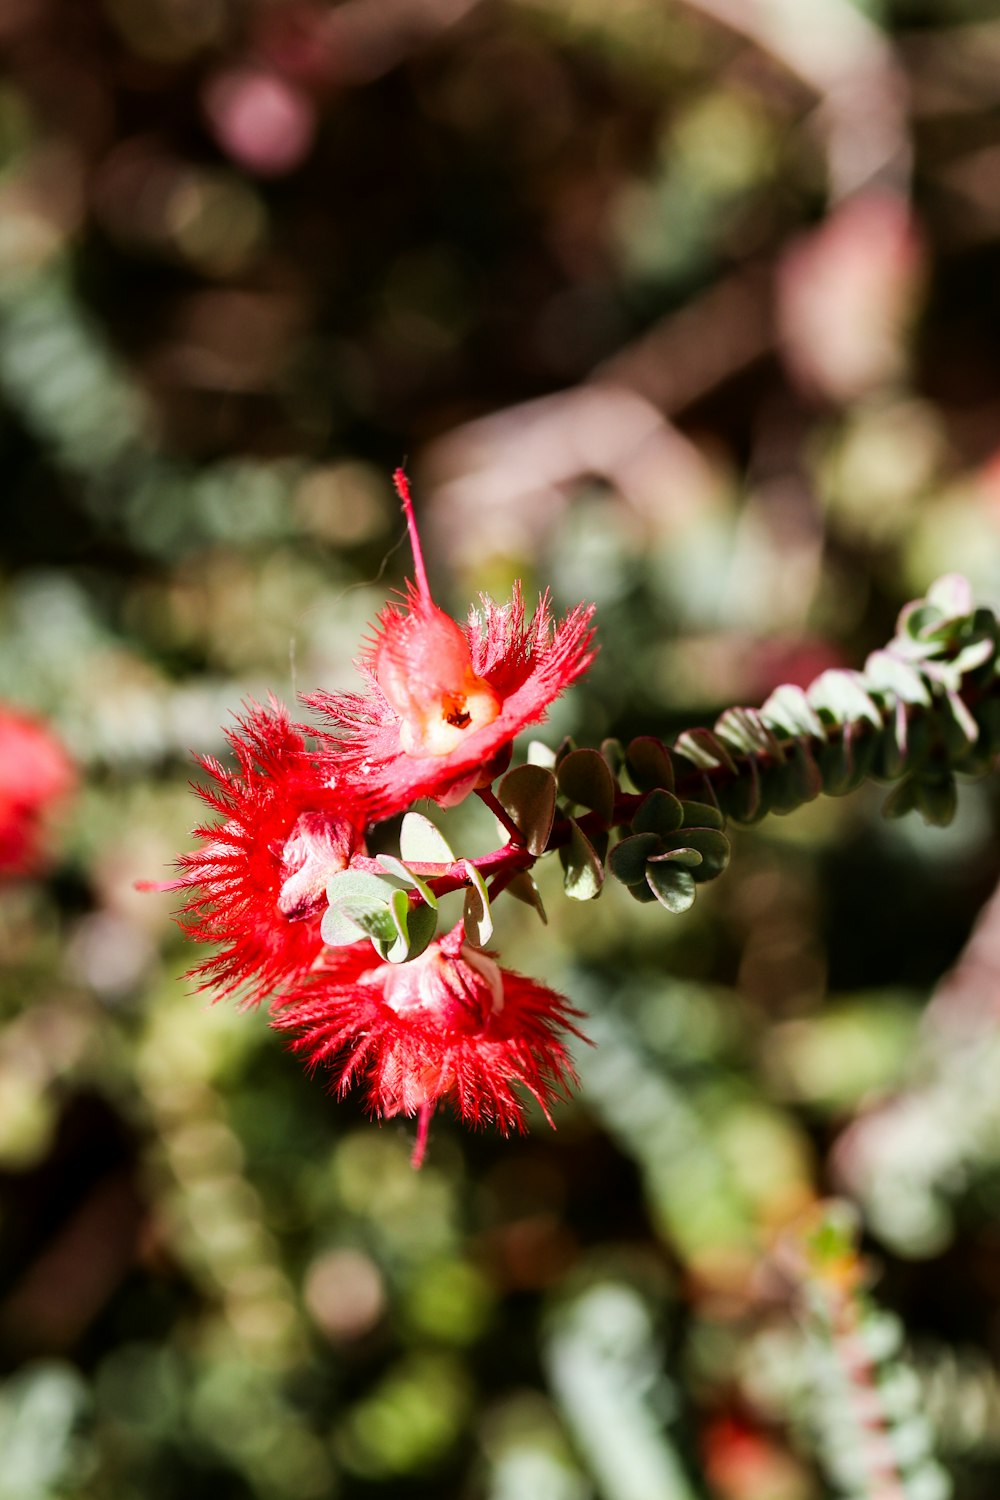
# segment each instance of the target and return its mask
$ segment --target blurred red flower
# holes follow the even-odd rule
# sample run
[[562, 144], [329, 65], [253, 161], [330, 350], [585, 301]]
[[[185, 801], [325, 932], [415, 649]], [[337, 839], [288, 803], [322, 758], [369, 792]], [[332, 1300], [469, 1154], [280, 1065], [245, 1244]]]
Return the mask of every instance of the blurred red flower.
[[45, 816], [53, 806], [63, 799], [75, 783], [75, 773], [70, 757], [46, 724], [7, 705], [0, 705], [0, 876], [12, 876], [31, 872], [43, 861], [45, 846]]

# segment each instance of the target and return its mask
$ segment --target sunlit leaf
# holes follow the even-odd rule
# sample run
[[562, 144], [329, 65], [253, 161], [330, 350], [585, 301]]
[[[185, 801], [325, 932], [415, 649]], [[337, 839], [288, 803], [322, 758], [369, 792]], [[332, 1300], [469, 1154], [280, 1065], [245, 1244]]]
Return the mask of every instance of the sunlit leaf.
[[468, 940], [476, 946], [483, 947], [490, 939], [493, 932], [493, 922], [488, 892], [481, 874], [472, 862], [467, 860], [464, 865], [469, 882], [465, 897], [463, 916], [465, 933]]
[[403, 818], [400, 830], [400, 854], [404, 863], [434, 863], [451, 864], [455, 857], [445, 838], [431, 821], [419, 813], [409, 811]]
[[402, 862], [393, 856], [381, 854], [376, 857], [378, 862], [389, 876], [399, 881], [405, 889], [417, 889], [427, 904], [434, 908], [438, 904], [436, 895], [423, 878], [412, 871]]
[[691, 907], [696, 897], [696, 886], [692, 873], [671, 863], [649, 863], [646, 872], [646, 881], [656, 900], [673, 914], [681, 914]]
[[564, 887], [568, 896], [576, 900], [584, 901], [593, 899], [600, 894], [604, 878], [603, 866], [597, 853], [574, 819], [570, 819], [570, 839], [567, 845], [561, 847], [559, 853], [564, 872]]

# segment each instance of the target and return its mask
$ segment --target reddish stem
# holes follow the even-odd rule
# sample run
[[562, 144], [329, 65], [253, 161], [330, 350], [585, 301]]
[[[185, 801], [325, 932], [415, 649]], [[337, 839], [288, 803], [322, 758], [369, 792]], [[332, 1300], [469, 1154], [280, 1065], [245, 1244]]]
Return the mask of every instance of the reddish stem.
[[420, 593], [427, 601], [431, 601], [432, 597], [423, 559], [422, 550], [413, 507], [408, 480], [404, 470], [400, 467], [393, 473], [394, 485], [402, 505], [408, 528], [413, 556], [416, 581]]
[[429, 1133], [429, 1127], [434, 1105], [426, 1102], [420, 1106], [418, 1114], [417, 1134], [411, 1157], [411, 1167], [418, 1170], [422, 1165], [425, 1156]]
[[487, 787], [476, 789], [476, 794], [484, 804], [493, 814], [510, 835], [511, 844], [521, 848], [524, 844], [523, 835], [491, 788]]

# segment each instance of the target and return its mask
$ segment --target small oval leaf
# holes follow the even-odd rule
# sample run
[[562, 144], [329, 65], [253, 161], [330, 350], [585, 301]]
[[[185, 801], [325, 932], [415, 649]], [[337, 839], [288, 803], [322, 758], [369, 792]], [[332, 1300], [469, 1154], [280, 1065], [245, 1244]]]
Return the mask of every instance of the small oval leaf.
[[625, 758], [624, 748], [619, 740], [615, 738], [606, 738], [601, 742], [600, 752], [613, 776], [617, 778], [620, 774], [624, 766]]
[[915, 802], [926, 824], [937, 827], [946, 827], [953, 821], [957, 805], [957, 792], [954, 778], [950, 775], [928, 779], [917, 778], [914, 783]]
[[652, 863], [647, 867], [646, 877], [647, 883], [656, 900], [669, 911], [675, 914], [681, 914], [690, 908], [696, 897], [696, 885], [691, 872], [669, 863]]
[[869, 688], [881, 692], [888, 692], [907, 703], [917, 704], [927, 707], [931, 701], [931, 694], [926, 681], [918, 669], [889, 650], [882, 650], [872, 652], [866, 660], [864, 676]]
[[807, 695], [810, 704], [823, 719], [841, 725], [853, 721], [867, 721], [877, 728], [882, 728], [882, 719], [878, 709], [865, 690], [864, 680], [859, 673], [843, 669], [827, 669], [809, 687]]
[[523, 836], [528, 851], [536, 857], [544, 852], [553, 823], [557, 791], [556, 777], [551, 771], [543, 767], [527, 764], [512, 769], [498, 785], [497, 792], [501, 804], [508, 813]]
[[401, 861], [390, 855], [376, 855], [378, 863], [390, 877], [401, 882], [404, 889], [416, 889], [429, 906], [436, 908], [438, 903], [436, 895], [423, 878], [411, 870]]
[[466, 892], [463, 916], [466, 938], [475, 946], [484, 947], [492, 935], [494, 927], [487, 888], [480, 872], [468, 859], [465, 863], [465, 869], [470, 883]]
[[972, 613], [974, 606], [971, 585], [964, 575], [951, 573], [940, 577], [929, 587], [926, 598], [927, 603], [939, 609], [946, 620], [955, 620], [964, 618]]
[[543, 923], [547, 925], [547, 916], [541, 896], [536, 883], [529, 872], [523, 871], [514, 876], [506, 887], [507, 892], [520, 901], [534, 908]]
[[701, 882], [714, 879], [727, 868], [730, 857], [730, 844], [725, 834], [713, 828], [689, 828], [679, 831], [669, 843], [669, 847], [678, 851], [696, 851], [699, 857], [696, 861], [684, 861], [698, 866], [694, 879]]
[[704, 860], [700, 852], [692, 847], [683, 846], [651, 856], [651, 862], [657, 864], [670, 862], [693, 868], [701, 866]]
[[761, 713], [754, 709], [740, 707], [727, 710], [715, 723], [715, 733], [731, 748], [742, 754], [764, 755], [780, 759], [782, 754], [780, 742], [765, 723]]
[[564, 887], [568, 896], [581, 901], [593, 899], [600, 894], [604, 878], [603, 866], [595, 850], [574, 819], [570, 818], [570, 842], [561, 847], [559, 853], [564, 872]]
[[349, 946], [363, 939], [366, 935], [358, 924], [336, 907], [328, 907], [324, 913], [321, 923], [321, 935], [324, 943], [331, 947], [342, 947]]
[[596, 813], [605, 826], [609, 826], [613, 818], [616, 786], [610, 770], [600, 752], [592, 749], [580, 749], [572, 752], [559, 763], [557, 775], [559, 790], [569, 801]]
[[609, 858], [609, 867], [614, 877], [628, 887], [644, 882], [646, 864], [649, 859], [662, 851], [663, 841], [660, 834], [653, 832], [641, 832], [621, 840], [611, 851]]
[[431, 821], [422, 815], [413, 811], [405, 813], [400, 830], [400, 851], [402, 862], [451, 864], [455, 857], [445, 838]]
[[746, 756], [743, 761], [738, 778], [720, 788], [720, 796], [726, 816], [739, 823], [750, 824], [762, 817], [760, 777], [755, 756]]
[[341, 905], [349, 901], [354, 904], [369, 904], [375, 907], [387, 905], [395, 887], [390, 881], [368, 872], [349, 869], [332, 875], [327, 885], [327, 896], [331, 905]]
[[[393, 915], [396, 922], [396, 932], [394, 938], [388, 941], [373, 940], [373, 945], [383, 959], [393, 963], [401, 963], [416, 957], [425, 950], [436, 932], [437, 916], [432, 909], [422, 904], [410, 908], [405, 891], [397, 891], [393, 903]], [[408, 906], [406, 911], [398, 904], [400, 900]]]
[[725, 819], [718, 808], [706, 803], [691, 801], [682, 801], [681, 806], [683, 828], [705, 828], [714, 829], [722, 832], [725, 827]]
[[737, 774], [737, 767], [724, 744], [713, 731], [703, 727], [696, 727], [682, 733], [675, 742], [674, 748], [700, 770], [709, 771], [723, 768], [732, 775]]
[[769, 727], [781, 737], [793, 738], [805, 735], [812, 738], [823, 738], [823, 723], [810, 704], [805, 692], [800, 686], [785, 684], [775, 689], [767, 699], [760, 710], [761, 716]]
[[663, 742], [652, 736], [639, 736], [631, 741], [626, 752], [626, 765], [631, 778], [638, 791], [652, 791], [659, 788], [672, 792], [674, 785], [674, 773], [671, 759]]
[[675, 831], [683, 823], [683, 804], [670, 792], [658, 789], [650, 793], [641, 805], [633, 819], [632, 826], [634, 834], [654, 833], [666, 835]]

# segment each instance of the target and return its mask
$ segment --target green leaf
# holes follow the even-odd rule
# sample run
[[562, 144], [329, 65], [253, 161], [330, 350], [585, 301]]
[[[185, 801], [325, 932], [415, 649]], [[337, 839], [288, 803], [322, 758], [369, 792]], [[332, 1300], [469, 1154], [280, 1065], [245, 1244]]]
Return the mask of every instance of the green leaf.
[[894, 820], [902, 817], [917, 807], [916, 779], [912, 776], [907, 776], [894, 787], [887, 797], [882, 807], [882, 816], [888, 819]]
[[743, 759], [738, 778], [719, 787], [719, 793], [725, 815], [739, 823], [748, 824], [755, 822], [764, 815], [765, 810], [762, 803], [760, 776], [755, 756], [748, 756]]
[[759, 711], [746, 708], [731, 708], [721, 715], [715, 726], [715, 733], [730, 746], [742, 754], [765, 755], [780, 760], [782, 756], [781, 744], [765, 723]]
[[556, 755], [554, 750], [542, 741], [532, 739], [529, 743], [527, 749], [527, 763], [548, 769], [555, 769]]
[[905, 702], [900, 698], [896, 704], [895, 710], [885, 727], [880, 739], [874, 765], [874, 774], [884, 779], [895, 780], [904, 770], [907, 760], [909, 736], [909, 722]]
[[527, 764], [512, 769], [500, 782], [497, 789], [498, 798], [524, 838], [528, 852], [537, 856], [544, 852], [554, 819], [557, 790], [556, 776], [551, 771], [543, 767]]
[[906, 650], [916, 647], [918, 656], [926, 654], [925, 633], [941, 622], [941, 612], [934, 606], [929, 604], [924, 600], [917, 600], [909, 603], [903, 607], [897, 621], [897, 645], [907, 641]]
[[605, 826], [610, 826], [613, 817], [616, 787], [614, 778], [600, 752], [592, 749], [578, 749], [566, 756], [559, 764], [557, 775], [559, 790], [571, 802], [594, 812]]
[[506, 887], [506, 891], [520, 901], [532, 907], [538, 914], [543, 923], [547, 925], [547, 915], [537, 885], [529, 871], [517, 873]]
[[651, 856], [651, 862], [657, 864], [670, 862], [692, 868], [700, 867], [703, 862], [703, 857], [697, 849], [686, 845]]
[[781, 736], [791, 738], [806, 736], [820, 739], [823, 735], [823, 724], [810, 703], [803, 689], [795, 685], [785, 684], [774, 690], [765, 702], [760, 711], [765, 723]]
[[625, 753], [621, 742], [615, 738], [606, 738], [601, 743], [600, 752], [613, 777], [617, 779], [623, 769], [625, 761]]
[[650, 864], [647, 869], [646, 876], [647, 883], [656, 900], [669, 911], [675, 914], [680, 914], [689, 909], [694, 902], [696, 895], [696, 887], [694, 879], [689, 871], [668, 863]]
[[675, 742], [674, 749], [699, 769], [708, 771], [722, 767], [733, 775], [737, 774], [737, 767], [725, 745], [712, 730], [702, 727], [696, 727], [681, 734]]
[[426, 903], [435, 909], [438, 903], [436, 895], [422, 878], [393, 856], [384, 854], [376, 856], [377, 861], [392, 879], [400, 881], [404, 889], [417, 889]]
[[697, 828], [685, 827], [676, 834], [668, 846], [677, 851], [693, 851], [699, 855], [698, 861], [684, 861], [699, 866], [694, 878], [700, 882], [714, 879], [726, 869], [730, 859], [730, 843], [725, 834], [713, 828]]
[[970, 675], [995, 658], [997, 653], [997, 641], [991, 636], [973, 641], [962, 649], [955, 657], [952, 664], [960, 677]]
[[423, 904], [411, 907], [404, 891], [395, 892], [391, 908], [395, 929], [392, 939], [381, 940], [373, 939], [373, 945], [383, 959], [393, 963], [401, 963], [416, 957], [426, 949], [435, 934], [437, 926], [437, 916], [435, 911]]
[[455, 857], [445, 838], [430, 820], [417, 812], [407, 812], [403, 818], [400, 831], [400, 854], [404, 863], [433, 864], [452, 864]]
[[828, 669], [822, 673], [808, 689], [808, 699], [813, 708], [824, 718], [840, 725], [855, 721], [867, 721], [877, 728], [882, 726], [882, 715], [865, 690], [861, 674], [844, 669]]
[[928, 589], [926, 600], [928, 604], [937, 608], [941, 613], [945, 620], [960, 620], [972, 614], [974, 607], [971, 585], [963, 575], [956, 573], [950, 573], [938, 578]]
[[646, 864], [649, 858], [662, 851], [663, 843], [661, 836], [655, 832], [640, 832], [622, 839], [611, 851], [608, 863], [614, 877], [627, 886], [637, 885], [644, 881]]
[[861, 785], [873, 764], [880, 745], [880, 736], [873, 733], [866, 723], [848, 722], [839, 730], [831, 730], [829, 740], [817, 747], [816, 756], [821, 774], [823, 789], [827, 795], [836, 796], [846, 794]]
[[[392, 945], [398, 934], [398, 925], [390, 903], [378, 910], [358, 907], [352, 909], [349, 904], [341, 909], [345, 914], [351, 916], [363, 933], [378, 943], [386, 942]], [[398, 891], [393, 894], [406, 900], [405, 892]]]
[[931, 693], [923, 676], [919, 670], [890, 651], [880, 650], [870, 654], [866, 661], [864, 676], [869, 687], [877, 691], [891, 693], [904, 702], [928, 706], [931, 701]]
[[373, 945], [382, 958], [394, 963], [404, 962], [409, 954], [409, 924], [410, 906], [407, 894], [404, 890], [398, 889], [394, 893], [389, 905], [389, 913], [392, 918], [395, 930], [392, 939], [373, 938]]
[[706, 828], [715, 829], [721, 832], [725, 830], [725, 820], [723, 815], [717, 807], [704, 803], [692, 801], [683, 801], [681, 805], [682, 821], [681, 828]]
[[604, 871], [598, 855], [574, 819], [570, 818], [570, 842], [561, 847], [559, 853], [564, 872], [564, 887], [568, 896], [581, 901], [593, 899], [600, 894], [604, 878]]
[[946, 710], [942, 717], [942, 729], [947, 746], [953, 754], [960, 753], [976, 743], [979, 733], [978, 725], [974, 717], [958, 693], [948, 690], [945, 695]]
[[327, 885], [327, 896], [331, 905], [341, 905], [346, 902], [369, 904], [374, 907], [386, 905], [396, 887], [388, 880], [369, 872], [350, 869], [334, 874]]
[[790, 746], [790, 755], [784, 764], [772, 766], [766, 771], [764, 781], [764, 795], [770, 812], [781, 815], [793, 812], [803, 805], [819, 796], [823, 789], [822, 775], [808, 744], [802, 741], [791, 741]]
[[641, 804], [632, 821], [632, 829], [635, 834], [668, 834], [680, 827], [683, 821], [683, 805], [671, 792], [657, 789], [650, 793]]
[[321, 935], [324, 943], [333, 948], [348, 946], [358, 942], [366, 935], [356, 922], [337, 907], [328, 907], [324, 913], [321, 923]]
[[635, 900], [642, 904], [654, 903], [657, 899], [653, 890], [644, 877], [640, 883], [624, 887], [630, 896]]
[[485, 883], [479, 871], [471, 861], [465, 860], [465, 869], [470, 883], [466, 892], [463, 916], [465, 933], [468, 940], [477, 947], [483, 947], [489, 941], [494, 929], [489, 897]]
[[651, 736], [641, 736], [632, 740], [626, 752], [626, 765], [631, 778], [638, 791], [653, 791], [659, 787], [672, 792], [674, 785], [674, 772], [668, 751], [661, 741]]
[[916, 805], [927, 824], [937, 827], [947, 827], [953, 820], [957, 805], [957, 791], [954, 777], [948, 774], [939, 778], [930, 779], [914, 778], [914, 789]]
[[367, 872], [348, 870], [333, 875], [326, 888], [330, 905], [321, 922], [321, 934], [325, 942], [334, 947], [346, 946], [364, 936], [372, 936], [376, 933], [390, 938], [395, 931], [389, 911], [389, 902], [397, 888], [391, 881]]

